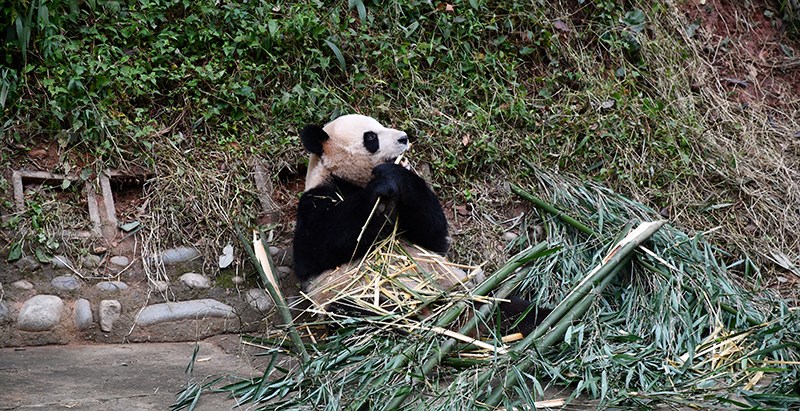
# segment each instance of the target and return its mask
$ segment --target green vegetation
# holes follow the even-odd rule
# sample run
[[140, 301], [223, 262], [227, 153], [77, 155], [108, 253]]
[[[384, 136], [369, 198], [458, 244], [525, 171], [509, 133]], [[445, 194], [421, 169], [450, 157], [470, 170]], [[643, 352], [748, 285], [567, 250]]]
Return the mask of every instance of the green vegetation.
[[[56, 147], [50, 171], [93, 173], [105, 167], [143, 167], [157, 173], [145, 189], [163, 206], [157, 226], [164, 241], [200, 242], [204, 232], [225, 231], [231, 240], [230, 218], [252, 221], [255, 198], [248, 177], [254, 156], [265, 159], [274, 175], [302, 170], [304, 158], [296, 133], [307, 122], [321, 123], [344, 112], [366, 113], [419, 137], [411, 158], [431, 166], [431, 179], [443, 198], [480, 207], [494, 188], [483, 183], [519, 179], [524, 159], [605, 184], [675, 218], [685, 227], [701, 230], [721, 224], [720, 241], [758, 255], [781, 251], [797, 262], [800, 193], [796, 154], [783, 148], [800, 127], [795, 115], [800, 104], [789, 97], [781, 108], [743, 103], [717, 79], [729, 74], [704, 61], [707, 44], [719, 49], [714, 55], [741, 61], [730, 40], [705, 34], [696, 20], [689, 25], [674, 4], [606, 0], [589, 2], [467, 1], [440, 3], [412, 0], [383, 5], [373, 2], [224, 2], [176, 0], [129, 1], [23, 0], [0, 11], [5, 40], [0, 43], [0, 132], [3, 167], [29, 162], [24, 153], [42, 147]], [[197, 185], [233, 174], [241, 177], [245, 186]], [[780, 43], [783, 57], [796, 55], [791, 42]], [[208, 208], [220, 208], [225, 215], [208, 218]], [[2, 214], [14, 212], [9, 202], [3, 203]], [[793, 67], [797, 61], [785, 61], [774, 67]], [[464, 250], [477, 248], [467, 241]], [[787, 11], [794, 2], [782, 3]]]
[[[247, 159], [255, 155], [268, 159], [273, 173], [302, 166], [304, 158], [296, 133], [307, 122], [321, 123], [341, 113], [364, 112], [420, 138], [411, 156], [431, 165], [432, 180], [444, 197], [467, 201], [480, 200], [483, 189], [465, 188], [465, 182], [519, 169], [522, 157], [603, 182], [662, 208], [682, 203], [673, 196], [698, 172], [698, 140], [703, 129], [689, 86], [693, 82], [681, 68], [692, 65], [692, 48], [672, 36], [676, 28], [671, 7], [604, 0], [574, 5], [521, 1], [432, 3], [414, 0], [382, 5], [370, 2], [230, 2], [155, 0], [97, 2], [28, 0], [3, 10], [7, 41], [0, 43], [3, 120], [0, 124], [6, 158], [47, 143], [57, 143], [61, 157], [57, 163], [79, 164], [85, 168], [145, 166], [166, 179], [151, 182], [149, 193], [160, 196], [162, 181], [209, 181], [208, 166], [193, 168], [191, 164], [226, 164], [226, 171], [248, 176]], [[201, 212], [186, 212], [186, 196], [167, 198], [177, 202], [161, 236], [197, 243], [196, 221], [209, 220]], [[191, 201], [225, 204], [227, 192], [195, 186], [171, 191], [198, 191]], [[253, 196], [239, 198], [229, 209], [246, 211], [245, 219], [251, 218]], [[701, 207], [711, 205], [707, 195], [683, 203]], [[206, 228], [227, 230], [229, 226], [212, 224]]]
[[[699, 231], [721, 226], [714, 240], [729, 252], [675, 228], [654, 237], [653, 255], [636, 254], [629, 273], [618, 275], [593, 305], [582, 304], [592, 321], [574, 324], [548, 350], [487, 360], [446, 357], [432, 379], [422, 380], [419, 365], [428, 363], [444, 338], [431, 335], [413, 341], [395, 333], [378, 335], [371, 324], [356, 320], [320, 344], [300, 375], [270, 365], [263, 379], [227, 387], [245, 398], [260, 400], [266, 395], [338, 409], [344, 398], [336, 385], [346, 381], [360, 403], [373, 405], [408, 396], [417, 408], [469, 408], [497, 398], [500, 381], [470, 378], [476, 369], [527, 383], [507, 386], [506, 406], [531, 403], [551, 381], [612, 405], [636, 407], [661, 403], [690, 407], [700, 399], [749, 408], [797, 406], [797, 311], [788, 309], [777, 296], [753, 297], [734, 280], [757, 284], [761, 270], [783, 270], [771, 261], [797, 262], [800, 257], [800, 162], [795, 147], [800, 102], [789, 97], [779, 108], [737, 98], [742, 79], [727, 87], [719, 79], [734, 75], [707, 59], [718, 58], [745, 68], [754, 63], [733, 40], [706, 33], [698, 22], [689, 23], [675, 2], [615, 1], [402, 1], [294, 2], [155, 0], [118, 1], [22, 0], [0, 10], [0, 140], [1, 166], [27, 166], [34, 149], [51, 148], [46, 168], [63, 174], [77, 171], [88, 184], [101, 168], [145, 168], [154, 175], [145, 185], [147, 212], [139, 215], [144, 253], [188, 242], [212, 250], [234, 238], [234, 224], [253, 225], [258, 214], [251, 175], [253, 158], [263, 159], [275, 179], [301, 171], [305, 160], [296, 133], [307, 122], [321, 123], [342, 113], [363, 112], [417, 137], [411, 160], [430, 166], [430, 178], [446, 204], [470, 206], [456, 236], [454, 260], [497, 268], [507, 256], [496, 243], [507, 227], [476, 216], [517, 217], [503, 213], [522, 202], [503, 189], [505, 181], [549, 193], [541, 196], [596, 233], [588, 239], [546, 217], [538, 220], [529, 212], [518, 220], [520, 235], [505, 251], [545, 241], [561, 251], [538, 260], [520, 287], [534, 299], [553, 305], [586, 274], [630, 218], [651, 220], [667, 214], [679, 226]], [[68, 220], [50, 209], [54, 192], [29, 197], [29, 211], [15, 214], [8, 197], [0, 207], [6, 223], [22, 237], [7, 241], [6, 258], [40, 250], [42, 259], [61, 242], [59, 225]], [[788, 61], [759, 67], [796, 67], [796, 44], [788, 42], [779, 48]], [[190, 405], [208, 385], [196, 385], [179, 398], [176, 408]], [[780, 1], [784, 16], [797, 15], [795, 0]], [[598, 181], [640, 203], [617, 196], [587, 182]], [[561, 180], [543, 170], [555, 170], [582, 180]], [[398, 369], [386, 360], [409, 352]], [[290, 223], [270, 227], [280, 236], [289, 232]], [[385, 386], [370, 385], [377, 372], [388, 382]], [[531, 235], [536, 226], [545, 231], [535, 242]]]
[[[296, 130], [307, 122], [322, 122], [342, 112], [363, 111], [423, 137], [422, 147], [430, 152], [436, 178], [480, 171], [492, 164], [508, 167], [517, 157], [536, 155], [562, 167], [630, 185], [659, 189], [685, 173], [682, 169], [691, 156], [687, 147], [696, 125], [668, 101], [677, 99], [680, 88], [668, 96], [658, 92], [660, 76], [649, 55], [659, 52], [642, 31], [664, 17], [665, 10], [653, 10], [649, 16], [635, 6], [606, 1], [582, 5], [575, 23], [558, 19], [565, 11], [526, 2], [456, 2], [452, 11], [421, 1], [409, 1], [383, 7], [351, 0], [349, 9], [337, 3], [252, 2], [226, 3], [180, 1], [92, 2], [31, 0], [5, 11], [13, 41], [3, 43], [4, 136], [23, 146], [33, 139], [57, 140], [63, 147], [76, 147], [114, 164], [134, 156], [148, 160], [149, 148], [180, 133], [189, 138], [182, 145], [282, 156], [297, 163]], [[653, 161], [629, 164], [633, 152]], [[640, 164], [666, 164], [651, 172]]]

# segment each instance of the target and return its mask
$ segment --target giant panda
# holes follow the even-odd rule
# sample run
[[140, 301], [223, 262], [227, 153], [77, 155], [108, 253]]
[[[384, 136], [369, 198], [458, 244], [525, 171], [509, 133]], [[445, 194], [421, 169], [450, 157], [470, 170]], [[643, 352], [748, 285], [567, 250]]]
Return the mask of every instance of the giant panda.
[[[293, 248], [295, 274], [306, 293], [320, 306], [324, 307], [328, 299], [350, 280], [353, 264], [366, 255], [372, 246], [394, 232], [399, 234], [410, 255], [431, 262], [425, 270], [438, 270], [437, 284], [446, 290], [458, 288], [467, 293], [482, 280], [457, 269], [445, 268], [441, 263], [450, 246], [447, 220], [437, 197], [422, 177], [394, 161], [409, 149], [409, 137], [405, 132], [383, 126], [376, 119], [363, 115], [351, 114], [341, 116], [323, 126], [306, 125], [300, 133], [301, 144], [310, 154], [305, 190], [298, 202]], [[529, 332], [549, 313], [548, 309], [535, 307], [521, 298], [514, 297], [500, 305], [503, 315], [517, 324], [515, 331]]]

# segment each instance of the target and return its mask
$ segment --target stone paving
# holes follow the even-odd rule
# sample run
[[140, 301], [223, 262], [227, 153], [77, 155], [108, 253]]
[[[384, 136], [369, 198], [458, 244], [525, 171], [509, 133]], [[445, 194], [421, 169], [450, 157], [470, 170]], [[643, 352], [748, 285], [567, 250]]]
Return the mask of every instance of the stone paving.
[[[168, 410], [176, 401], [176, 393], [181, 391], [191, 382], [205, 383], [212, 379], [222, 378], [219, 385], [261, 375], [266, 365], [245, 347], [240, 346], [238, 336], [216, 336], [200, 342], [133, 344], [114, 344], [70, 345], [0, 349], [0, 410], [71, 410], [94, 411], [119, 410]], [[195, 410], [245, 410], [253, 407], [236, 407], [236, 401], [223, 394], [204, 393], [196, 406]], [[198, 352], [190, 375], [186, 373], [195, 347]]]
[[[200, 252], [192, 247], [179, 247], [162, 252], [160, 257], [172, 282], [148, 280], [141, 269], [126, 270], [113, 278], [82, 278], [68, 257], [56, 256], [50, 264], [41, 264], [32, 257], [24, 257], [13, 264], [0, 265], [0, 347], [12, 347], [93, 341], [107, 343], [158, 341], [193, 341], [222, 333], [258, 332], [268, 329], [273, 303], [252, 275], [248, 279], [241, 277], [242, 265], [217, 272], [215, 276], [206, 275], [198, 264]], [[287, 251], [271, 246], [270, 251], [279, 266], [277, 275], [283, 285], [291, 286], [291, 257]], [[133, 256], [114, 255], [96, 262], [113, 268], [112, 272], [119, 272], [138, 260]], [[83, 267], [93, 263], [92, 259], [83, 258]]]

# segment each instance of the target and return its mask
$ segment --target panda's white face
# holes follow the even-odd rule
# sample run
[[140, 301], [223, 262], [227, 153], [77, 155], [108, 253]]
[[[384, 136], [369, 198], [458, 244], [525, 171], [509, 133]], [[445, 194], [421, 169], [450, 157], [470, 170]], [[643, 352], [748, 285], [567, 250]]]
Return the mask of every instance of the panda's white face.
[[370, 179], [372, 168], [382, 163], [393, 161], [404, 153], [409, 147], [409, 139], [405, 132], [385, 127], [376, 120], [367, 116], [353, 114], [339, 117], [325, 125], [323, 129], [329, 138], [322, 142], [322, 153], [320, 157], [321, 165], [331, 174], [364, 187]]

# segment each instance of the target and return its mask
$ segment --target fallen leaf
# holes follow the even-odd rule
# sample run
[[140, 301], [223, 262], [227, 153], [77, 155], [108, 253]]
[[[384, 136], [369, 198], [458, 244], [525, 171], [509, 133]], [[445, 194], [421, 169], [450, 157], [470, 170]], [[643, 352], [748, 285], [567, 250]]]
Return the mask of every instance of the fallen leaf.
[[564, 22], [560, 20], [556, 20], [553, 24], [554, 28], [563, 32], [569, 32], [570, 30], [568, 25]]
[[468, 135], [464, 135], [462, 138], [462, 144], [463, 146], [467, 146], [470, 142], [470, 139]]
[[119, 228], [125, 232], [129, 232], [139, 227], [141, 223], [138, 221], [133, 221], [119, 225]]
[[224, 269], [231, 265], [234, 258], [233, 253], [234, 249], [232, 245], [228, 243], [223, 249], [223, 254], [219, 256], [219, 267]]
[[48, 153], [45, 149], [36, 149], [29, 151], [28, 155], [31, 157], [36, 158], [43, 158], [47, 157]]
[[616, 102], [614, 99], [609, 99], [604, 101], [600, 104], [600, 108], [604, 109], [608, 109], [613, 108]]
[[462, 216], [468, 216], [471, 214], [470, 213], [466, 206], [463, 205], [459, 206], [455, 206], [456, 213]]

